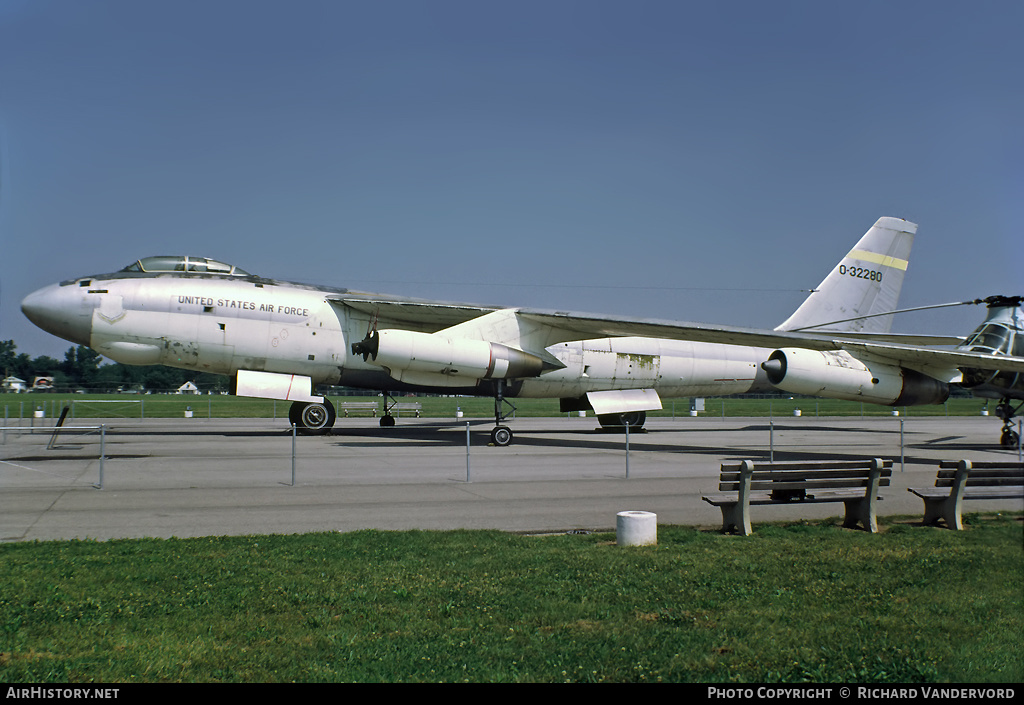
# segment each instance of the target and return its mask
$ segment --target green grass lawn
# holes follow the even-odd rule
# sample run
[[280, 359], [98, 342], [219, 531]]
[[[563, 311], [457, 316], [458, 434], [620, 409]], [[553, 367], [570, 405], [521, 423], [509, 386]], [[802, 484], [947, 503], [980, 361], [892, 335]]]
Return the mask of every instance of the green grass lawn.
[[0, 682], [256, 681], [699, 682], [1024, 682], [1022, 525], [1019, 516], [968, 515], [969, 528], [961, 533], [891, 519], [880, 535], [846, 530], [830, 523], [760, 524], [756, 535], [747, 538], [662, 525], [657, 547], [619, 548], [611, 534], [530, 537], [494, 532], [387, 532], [153, 540], [21, 543], [0, 545]]

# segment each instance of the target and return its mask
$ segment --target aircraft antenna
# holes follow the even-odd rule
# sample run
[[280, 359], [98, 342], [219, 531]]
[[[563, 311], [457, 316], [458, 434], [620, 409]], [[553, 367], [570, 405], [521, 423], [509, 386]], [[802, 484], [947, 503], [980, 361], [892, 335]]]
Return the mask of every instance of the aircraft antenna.
[[[910, 312], [958, 306], [967, 305], [978, 305], [984, 303], [991, 305], [1018, 305], [1024, 297], [994, 297], [983, 299], [976, 299], [968, 301], [954, 302], [896, 310], [880, 313], [864, 315], [795, 329], [791, 332], [810, 331], [827, 326], [870, 318]], [[1010, 303], [994, 304], [990, 302], [997, 300], [1002, 301], [1013, 301], [1015, 299], [1019, 302], [1016, 304]]]

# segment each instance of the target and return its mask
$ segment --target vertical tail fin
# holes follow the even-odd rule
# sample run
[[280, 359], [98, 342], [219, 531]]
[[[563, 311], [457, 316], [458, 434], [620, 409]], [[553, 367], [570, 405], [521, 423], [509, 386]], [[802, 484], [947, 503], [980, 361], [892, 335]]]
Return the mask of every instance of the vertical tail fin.
[[892, 324], [892, 316], [852, 320], [858, 317], [884, 313], [896, 309], [917, 225], [898, 218], [884, 217], [879, 219], [792, 315], [775, 330], [794, 331], [811, 329], [816, 331], [888, 333]]

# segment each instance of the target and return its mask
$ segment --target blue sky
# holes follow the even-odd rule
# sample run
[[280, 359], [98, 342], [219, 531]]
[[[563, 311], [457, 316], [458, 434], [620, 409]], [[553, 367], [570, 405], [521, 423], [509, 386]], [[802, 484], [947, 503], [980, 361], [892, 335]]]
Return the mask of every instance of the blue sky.
[[[17, 308], [26, 293], [56, 280], [116, 270], [141, 256], [190, 253], [227, 261], [264, 276], [448, 300], [771, 327], [784, 320], [878, 216], [898, 216], [920, 224], [901, 304], [915, 306], [998, 294], [1024, 294], [1024, 44], [1024, 4], [1017, 2], [782, 2], [383, 0], [364, 2], [225, 0], [150, 2], [131, 0], [0, 0], [0, 339], [14, 339], [22, 353], [60, 357], [70, 344], [35, 329]], [[975, 307], [902, 316], [896, 331], [967, 333], [984, 313]]]

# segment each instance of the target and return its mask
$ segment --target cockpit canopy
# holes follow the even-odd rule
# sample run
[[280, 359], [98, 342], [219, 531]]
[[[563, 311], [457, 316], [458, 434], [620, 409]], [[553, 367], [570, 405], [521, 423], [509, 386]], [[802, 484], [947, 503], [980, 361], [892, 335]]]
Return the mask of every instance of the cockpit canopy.
[[1024, 336], [1014, 330], [1009, 326], [999, 323], [986, 323], [978, 329], [970, 339], [966, 342], [965, 347], [971, 350], [996, 354], [1005, 354], [1019, 356], [1024, 356]]
[[[991, 320], [978, 328], [962, 347], [975, 352], [1020, 356], [1024, 356], [1024, 334], [1016, 326]], [[1013, 373], [973, 369], [963, 369], [962, 386], [973, 389], [986, 385], [993, 385], [1002, 390], [1013, 388], [1021, 379], [1021, 375]], [[996, 314], [1001, 315], [1005, 312], [1001, 311]]]
[[203, 273], [237, 276], [252, 276], [247, 272], [234, 266], [207, 258], [183, 256], [155, 256], [141, 259], [120, 270], [124, 272], [138, 272], [151, 273], [174, 272]]

